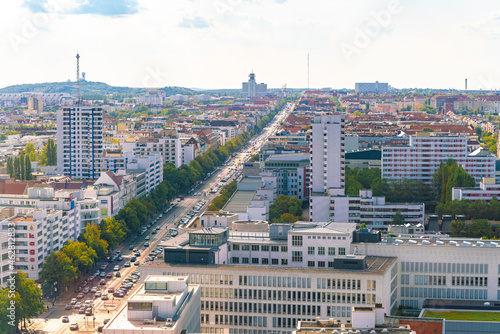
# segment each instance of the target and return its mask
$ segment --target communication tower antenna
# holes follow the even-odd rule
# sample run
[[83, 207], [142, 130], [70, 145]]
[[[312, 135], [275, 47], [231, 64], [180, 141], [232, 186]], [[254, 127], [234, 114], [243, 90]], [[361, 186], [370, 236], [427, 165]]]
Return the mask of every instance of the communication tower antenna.
[[309, 90], [309, 54], [308, 52], [307, 59], [307, 87]]
[[77, 53], [76, 57], [77, 61], [77, 66], [76, 79], [77, 97], [77, 103], [79, 104], [81, 103], [80, 88], [80, 84], [79, 65], [79, 61], [80, 57], [78, 53]]

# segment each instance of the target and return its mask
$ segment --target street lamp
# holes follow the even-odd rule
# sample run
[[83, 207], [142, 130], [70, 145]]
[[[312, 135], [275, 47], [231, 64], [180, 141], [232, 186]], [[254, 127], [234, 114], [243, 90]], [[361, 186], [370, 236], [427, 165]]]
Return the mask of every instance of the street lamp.
[[57, 295], [57, 281], [53, 283], [54, 287], [54, 299], [53, 304], [55, 303]]

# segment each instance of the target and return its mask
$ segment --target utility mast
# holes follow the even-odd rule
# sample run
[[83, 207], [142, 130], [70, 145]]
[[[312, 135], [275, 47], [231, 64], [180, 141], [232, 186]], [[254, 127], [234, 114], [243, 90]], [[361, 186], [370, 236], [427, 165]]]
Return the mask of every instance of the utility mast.
[[79, 63], [79, 61], [80, 57], [78, 53], [77, 53], [76, 57], [77, 61], [77, 66], [76, 79], [77, 97], [77, 104], [81, 104], [80, 87]]

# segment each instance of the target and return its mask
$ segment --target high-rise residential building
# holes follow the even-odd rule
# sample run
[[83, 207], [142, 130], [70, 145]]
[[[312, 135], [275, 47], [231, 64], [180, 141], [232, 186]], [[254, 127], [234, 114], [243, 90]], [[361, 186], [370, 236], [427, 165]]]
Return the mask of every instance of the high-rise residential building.
[[103, 153], [103, 112], [101, 107], [77, 105], [60, 109], [57, 114], [57, 163], [58, 173], [69, 176], [73, 178], [88, 179], [95, 179], [99, 178], [101, 174]]
[[43, 111], [43, 101], [41, 98], [35, 97], [30, 97], [28, 100], [28, 110], [35, 111], [38, 113], [42, 113]]
[[373, 83], [355, 83], [355, 92], [358, 93], [386, 93], [389, 91], [389, 87], [388, 83], [380, 83], [377, 81]]
[[328, 210], [330, 205], [329, 196], [336, 194], [344, 194], [345, 178], [345, 152], [344, 148], [345, 126], [345, 114], [339, 113], [329, 113], [323, 112], [314, 116], [311, 123], [310, 154], [310, 216], [313, 221], [329, 221]]
[[430, 133], [420, 133], [410, 137], [409, 145], [395, 146], [384, 146], [382, 149], [382, 177], [389, 180], [414, 179], [430, 183], [434, 173], [439, 167], [441, 163], [451, 159], [455, 160], [465, 171], [473, 177], [478, 185], [483, 177], [491, 178], [495, 178], [495, 164], [496, 158], [490, 151], [480, 148], [468, 154], [467, 145], [467, 138], [463, 136], [453, 135], [448, 136], [442, 135], [433, 135]]
[[266, 95], [267, 93], [267, 84], [263, 83], [258, 84], [255, 79], [255, 75], [254, 73], [250, 73], [248, 82], [243, 82], [242, 85], [242, 95], [244, 98], [257, 97], [261, 97]]

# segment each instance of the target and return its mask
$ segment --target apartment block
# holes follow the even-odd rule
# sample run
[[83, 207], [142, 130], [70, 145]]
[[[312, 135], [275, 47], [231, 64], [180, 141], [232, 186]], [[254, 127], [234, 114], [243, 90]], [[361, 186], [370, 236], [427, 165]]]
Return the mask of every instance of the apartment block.
[[[14, 270], [11, 271], [10, 265], [9, 260], [10, 262], [9, 253], [9, 236], [6, 230], [5, 232], [0, 232], [0, 286], [6, 287], [7, 283], [7, 280], [14, 271]], [[11, 246], [13, 249], [14, 245], [11, 240]]]
[[103, 113], [101, 107], [92, 106], [74, 105], [74, 106], [62, 108], [57, 113], [57, 172], [62, 175], [66, 175], [73, 178], [88, 179], [97, 179], [100, 175], [102, 167], [103, 145]]
[[15, 254], [14, 271], [22, 271], [28, 274], [28, 278], [38, 280], [40, 270], [45, 258], [54, 251], [60, 250], [68, 239], [74, 240], [74, 221], [69, 218], [64, 211], [51, 209], [37, 209], [24, 214], [17, 214], [0, 222], [2, 232], [6, 232], [11, 228], [15, 228]]
[[[148, 194], [157, 186], [163, 181], [163, 160], [160, 154], [156, 153], [143, 156], [136, 156], [128, 158], [127, 168], [126, 172], [130, 174], [138, 174], [145, 173], [145, 194]], [[138, 188], [138, 193], [139, 193], [140, 188]], [[140, 183], [138, 182], [138, 187]]]
[[426, 183], [430, 183], [434, 172], [439, 168], [440, 164], [445, 162], [449, 159], [453, 159], [469, 174], [475, 179], [477, 184], [481, 181], [483, 177], [491, 178], [495, 178], [495, 156], [488, 151], [480, 148], [470, 153], [467, 150], [467, 138], [462, 136], [455, 136], [433, 135], [429, 133], [420, 133], [415, 136], [410, 136], [410, 141], [408, 146], [384, 146], [382, 149], [382, 177], [390, 180], [413, 179], [421, 180]]
[[465, 199], [471, 201], [483, 200], [489, 202], [493, 197], [500, 198], [500, 184], [497, 184], [495, 178], [483, 178], [478, 187], [472, 188], [452, 188], [452, 200], [461, 200]]
[[170, 163], [174, 164], [176, 168], [181, 166], [182, 159], [181, 142], [176, 130], [162, 130], [155, 133], [150, 137], [144, 137], [132, 142], [123, 142], [123, 154], [131, 153], [136, 156], [147, 156], [151, 154], [160, 154], [163, 160], [163, 164]]

